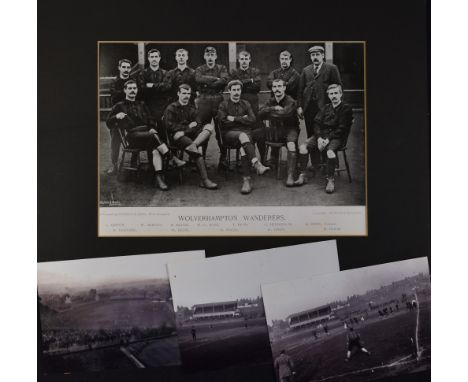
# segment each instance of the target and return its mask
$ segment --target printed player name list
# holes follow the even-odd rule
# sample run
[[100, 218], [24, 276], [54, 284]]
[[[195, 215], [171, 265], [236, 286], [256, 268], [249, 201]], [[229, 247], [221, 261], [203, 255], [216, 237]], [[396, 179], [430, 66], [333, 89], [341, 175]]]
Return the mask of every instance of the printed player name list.
[[312, 236], [317, 235], [336, 236], [367, 235], [365, 206], [305, 207], [194, 207], [174, 208], [154, 207], [100, 207], [99, 236], [181, 236], [196, 235], [205, 236], [209, 235], [226, 236], [285, 235], [297, 235]]

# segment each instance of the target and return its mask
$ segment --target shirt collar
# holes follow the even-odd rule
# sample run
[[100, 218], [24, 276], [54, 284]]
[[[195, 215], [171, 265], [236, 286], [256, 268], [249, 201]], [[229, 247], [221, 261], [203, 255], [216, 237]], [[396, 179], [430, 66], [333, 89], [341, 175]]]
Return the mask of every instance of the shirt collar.
[[278, 100], [277, 99], [274, 95], [273, 97], [276, 103], [277, 101], [278, 105], [280, 103], [285, 99], [286, 95], [287, 94], [283, 94], [282, 98]]
[[343, 103], [343, 101], [340, 101], [340, 102], [336, 107], [331, 104], [333, 109], [335, 110], [339, 108]]

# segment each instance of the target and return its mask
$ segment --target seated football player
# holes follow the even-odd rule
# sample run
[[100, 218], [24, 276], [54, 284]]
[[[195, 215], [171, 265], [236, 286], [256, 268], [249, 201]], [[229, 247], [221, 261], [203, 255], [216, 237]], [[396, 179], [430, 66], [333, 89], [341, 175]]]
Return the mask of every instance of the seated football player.
[[242, 91], [241, 98], [249, 102], [256, 119], [255, 126], [252, 127], [253, 131], [258, 134], [253, 142], [257, 147], [261, 158], [264, 158], [266, 149], [265, 142], [260, 133], [263, 131], [263, 127], [257, 118], [259, 109], [259, 95], [261, 88], [261, 73], [259, 69], [251, 65], [252, 58], [251, 53], [245, 50], [241, 50], [238, 54], [237, 58], [238, 64], [238, 68], [233, 69], [230, 73], [230, 80], [238, 80], [242, 82]]
[[[110, 87], [111, 106], [113, 106], [117, 103], [123, 101], [125, 98], [125, 94], [123, 90], [124, 85], [128, 80], [133, 79], [130, 75], [132, 66], [132, 62], [129, 60], [124, 58], [119, 60], [118, 65], [118, 70], [119, 72], [115, 79], [111, 82]], [[112, 166], [107, 171], [108, 176], [117, 174], [119, 156], [121, 144], [120, 137], [117, 130], [110, 128], [111, 144], [111, 160]], [[132, 154], [132, 161], [134, 162], [136, 158]]]
[[230, 94], [230, 98], [220, 104], [218, 111], [218, 120], [220, 124], [223, 143], [232, 146], [240, 145], [240, 149], [243, 179], [243, 183], [241, 189], [241, 194], [248, 194], [252, 191], [250, 173], [251, 166], [254, 167], [258, 175], [262, 175], [269, 170], [269, 167], [265, 167], [256, 156], [254, 143], [259, 129], [254, 129], [256, 120], [254, 113], [250, 104], [247, 100], [241, 99], [242, 87], [242, 82], [238, 80], [233, 80], [228, 83], [228, 90]]
[[[296, 168], [297, 156], [297, 142], [299, 134], [299, 121], [297, 115], [297, 105], [295, 100], [290, 96], [285, 94], [286, 88], [284, 79], [276, 79], [272, 81], [272, 89], [273, 95], [259, 111], [259, 118], [270, 121], [270, 132], [274, 131], [274, 137], [272, 138], [278, 142], [286, 142], [288, 152], [287, 161], [287, 175], [286, 186], [290, 187], [294, 186], [294, 173]], [[272, 153], [272, 158], [276, 159], [279, 153]]]
[[[115, 104], [111, 111], [107, 120], [107, 124], [109, 128], [121, 128], [125, 133], [125, 137], [128, 142], [130, 148], [137, 148], [150, 151], [152, 154], [152, 161], [156, 175], [156, 183], [159, 188], [164, 191], [169, 189], [162, 174], [163, 168], [163, 161], [162, 157], [170, 154], [168, 147], [159, 137], [156, 128], [156, 124], [144, 102], [136, 100], [138, 89], [136, 81], [131, 79], [124, 84], [125, 99]], [[185, 163], [174, 158], [180, 166]]]
[[337, 150], [345, 144], [352, 124], [353, 118], [352, 108], [341, 100], [343, 95], [341, 84], [330, 84], [327, 89], [327, 95], [331, 102], [323, 107], [317, 114], [314, 120], [314, 135], [308, 139], [305, 144], [299, 147], [300, 174], [294, 185], [301, 186], [306, 182], [306, 170], [308, 159], [308, 150], [310, 153], [313, 169], [317, 169], [320, 163], [321, 152], [325, 152], [327, 160], [327, 183], [325, 191], [328, 193], [333, 193], [335, 189], [334, 177], [337, 164]]
[[165, 124], [169, 135], [175, 146], [186, 152], [193, 159], [197, 166], [201, 178], [200, 187], [212, 190], [217, 188], [217, 184], [213, 182], [208, 178], [206, 166], [202, 154], [202, 147], [204, 143], [208, 141], [214, 130], [214, 126], [208, 123], [203, 125], [197, 115], [197, 111], [190, 101], [192, 90], [189, 84], [181, 84], [177, 93], [178, 100], [170, 104], [166, 109], [164, 115]]
[[[195, 71], [195, 81], [197, 84], [199, 95], [196, 101], [197, 108], [199, 117], [203, 123], [210, 123], [212, 118], [216, 127], [218, 122], [216, 117], [219, 105], [224, 99], [222, 95], [228, 81], [229, 75], [226, 66], [216, 63], [217, 57], [216, 49], [211, 46], [205, 47], [204, 56], [205, 64], [198, 67]], [[226, 168], [226, 152], [221, 148], [219, 133], [219, 129], [215, 129], [216, 138], [220, 151], [220, 155], [218, 169]]]

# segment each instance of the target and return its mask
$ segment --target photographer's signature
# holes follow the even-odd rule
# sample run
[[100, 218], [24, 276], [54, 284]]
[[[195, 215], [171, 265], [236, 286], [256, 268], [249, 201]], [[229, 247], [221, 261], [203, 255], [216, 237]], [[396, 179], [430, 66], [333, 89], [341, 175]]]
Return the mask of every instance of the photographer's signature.
[[110, 200], [100, 200], [100, 206], [107, 207], [116, 207], [121, 206], [121, 202], [119, 200], [115, 199], [113, 194], [111, 191], [110, 196]]

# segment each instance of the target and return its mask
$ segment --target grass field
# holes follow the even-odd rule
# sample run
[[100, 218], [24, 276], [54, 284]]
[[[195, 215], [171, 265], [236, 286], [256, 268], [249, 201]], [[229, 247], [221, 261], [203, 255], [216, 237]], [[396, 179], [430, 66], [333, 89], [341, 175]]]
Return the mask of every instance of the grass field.
[[420, 318], [419, 340], [419, 344], [422, 350], [421, 357], [429, 356], [430, 358], [431, 352], [431, 325], [430, 321], [431, 319], [430, 311], [431, 313], [430, 305], [430, 301], [420, 304], [420, 315], [419, 320]]
[[264, 318], [245, 321], [231, 322], [224, 324], [214, 323], [212, 328], [209, 324], [197, 326], [197, 338], [194, 342], [190, 330], [190, 326], [178, 330], [179, 341], [183, 367], [192, 371], [203, 369], [214, 369], [253, 364], [266, 363], [271, 363], [271, 352], [266, 324]]
[[114, 369], [134, 369], [135, 365], [121, 352], [119, 346], [114, 346], [114, 347], [82, 352], [73, 353], [65, 355], [57, 355], [53, 356], [49, 355], [44, 355], [44, 370], [48, 373], [70, 373], [79, 372], [98, 371]]
[[154, 368], [164, 366], [180, 365], [180, 356], [177, 338], [174, 334], [173, 336], [171, 336], [155, 340], [139, 342], [127, 346], [127, 349], [142, 363], [147, 367]]
[[293, 359], [297, 373], [295, 382], [306, 382], [319, 380], [336, 381], [362, 381], [430, 368], [430, 303], [420, 303], [420, 309], [419, 330], [420, 360], [416, 361], [411, 355], [413, 349], [409, 338], [415, 335], [417, 312], [403, 310], [384, 319], [373, 319], [357, 326], [356, 329], [360, 334], [365, 346], [372, 354], [368, 356], [362, 353], [356, 354], [349, 362], [345, 362], [346, 352], [346, 333], [344, 329], [334, 331], [328, 336], [323, 336], [316, 341], [310, 333], [304, 333], [304, 337], [294, 336], [277, 341], [272, 345], [274, 356], [278, 356], [281, 349], [286, 349], [288, 353]]
[[77, 305], [66, 311], [59, 313], [56, 317], [55, 322], [50, 322], [51, 328], [43, 327], [43, 329], [61, 328], [84, 329], [111, 329], [125, 327], [152, 328], [157, 328], [163, 325], [170, 326], [175, 326], [174, 315], [171, 304], [162, 302], [154, 302], [150, 300], [120, 300], [112, 301], [99, 301]]

